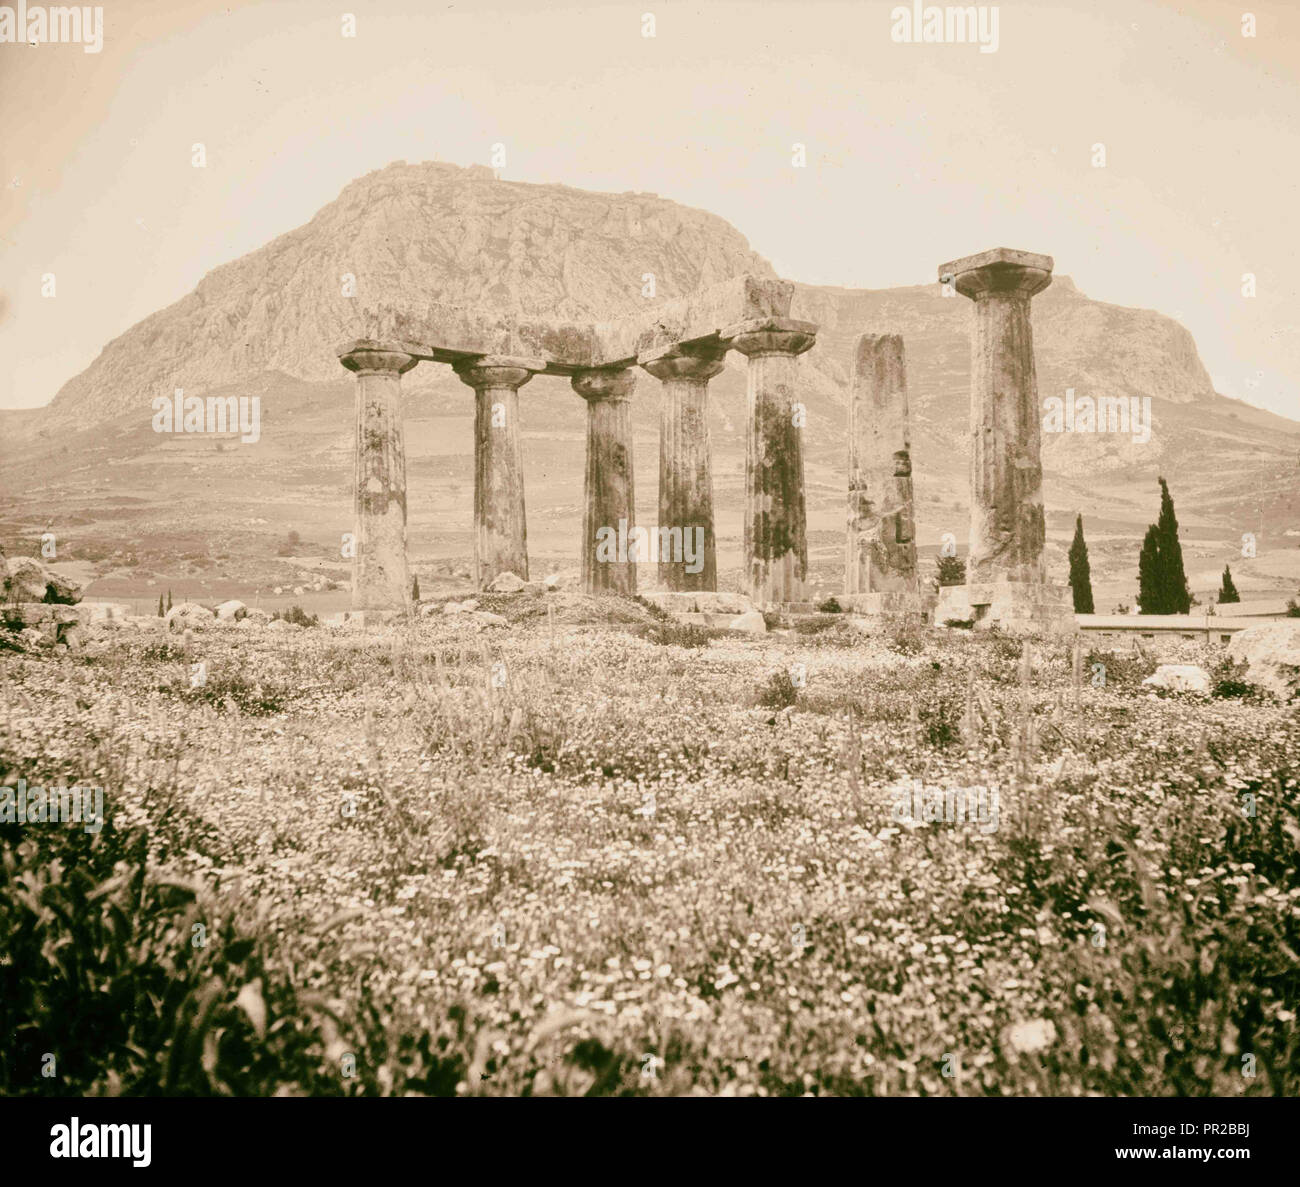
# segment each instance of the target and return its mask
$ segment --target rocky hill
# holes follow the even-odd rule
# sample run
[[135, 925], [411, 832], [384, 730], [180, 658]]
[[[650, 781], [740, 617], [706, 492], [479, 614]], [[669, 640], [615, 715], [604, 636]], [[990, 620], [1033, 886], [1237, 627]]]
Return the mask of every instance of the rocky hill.
[[[173, 528], [221, 531], [235, 519], [276, 527], [274, 517], [250, 511], [293, 503], [296, 514], [345, 525], [350, 515], [351, 382], [332, 354], [337, 342], [364, 332], [371, 307], [442, 302], [578, 320], [615, 318], [744, 272], [774, 274], [735, 228], [716, 216], [645, 193], [609, 194], [499, 180], [486, 168], [400, 162], [359, 178], [305, 225], [206, 276], [191, 295], [140, 322], [113, 341], [42, 410], [0, 415], [0, 535], [14, 540], [54, 513], [102, 525], [105, 499], [114, 494], [134, 500], [130, 521], [164, 539]], [[1033, 305], [1040, 395], [1151, 396], [1156, 429], [1147, 443], [1109, 434], [1057, 434], [1044, 437], [1049, 531], [1060, 537], [1079, 510], [1114, 528], [1125, 550], [1153, 517], [1155, 474], [1175, 476], [1180, 519], [1222, 534], [1300, 524], [1295, 462], [1300, 425], [1216, 396], [1187, 330], [1157, 313], [1095, 302], [1078, 291], [1063, 271]], [[965, 531], [970, 303], [930, 284], [866, 291], [797, 284], [792, 314], [820, 324], [819, 342], [801, 364], [808, 428], [810, 524], [831, 565], [843, 519], [845, 401], [852, 342], [864, 330], [902, 332], [908, 359], [919, 532]], [[469, 392], [445, 366], [426, 362], [406, 377], [413, 540], [445, 552], [468, 551]], [[582, 403], [563, 380], [541, 376], [523, 390], [530, 540], [570, 535], [582, 488]], [[179, 387], [188, 393], [259, 394], [262, 400], [263, 442], [240, 447], [150, 432], [151, 401]], [[744, 359], [734, 354], [712, 387], [720, 535], [738, 513], [744, 421]], [[641, 501], [653, 515], [656, 385], [643, 375], [634, 408]], [[930, 281], [936, 261], [917, 260], [918, 280]], [[232, 555], [250, 546], [231, 539]], [[642, 295], [652, 273], [654, 297]]]

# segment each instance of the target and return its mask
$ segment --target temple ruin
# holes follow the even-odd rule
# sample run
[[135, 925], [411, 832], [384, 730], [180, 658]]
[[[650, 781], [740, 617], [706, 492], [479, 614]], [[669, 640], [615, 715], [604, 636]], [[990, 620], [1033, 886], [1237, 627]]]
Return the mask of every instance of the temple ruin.
[[[459, 308], [381, 309], [371, 316], [370, 337], [348, 341], [336, 351], [342, 364], [357, 375], [353, 611], [401, 612], [411, 596], [406, 553], [406, 470], [400, 399], [401, 376], [423, 361], [449, 364], [475, 394], [474, 581], [481, 590], [506, 571], [528, 579], [524, 476], [520, 438], [519, 391], [536, 374], [564, 375], [588, 406], [581, 554], [582, 587], [586, 593], [636, 593], [638, 560], [652, 559], [635, 541], [634, 469], [629, 404], [641, 369], [660, 381], [659, 528], [694, 533], [703, 543], [703, 563], [691, 570], [679, 557], [658, 555], [658, 586], [672, 592], [709, 592], [718, 589], [707, 390], [733, 348], [748, 359], [743, 591], [757, 607], [790, 606], [804, 602], [808, 559], [797, 357], [816, 343], [817, 325], [789, 318], [793, 284], [748, 274], [619, 322], [568, 323]], [[1029, 298], [1050, 283], [1053, 261], [1045, 256], [997, 248], [941, 267], [941, 277], [974, 302], [971, 410], [971, 537], [968, 585], [942, 590], [939, 616], [1039, 629], [1073, 623], [1068, 602], [1045, 578], [1039, 423]], [[923, 605], [917, 574], [904, 344], [897, 334], [863, 334], [856, 346], [850, 397], [845, 592], [847, 607], [858, 612], [918, 615]], [[614, 531], [635, 543], [612, 560], [600, 551], [600, 538]]]

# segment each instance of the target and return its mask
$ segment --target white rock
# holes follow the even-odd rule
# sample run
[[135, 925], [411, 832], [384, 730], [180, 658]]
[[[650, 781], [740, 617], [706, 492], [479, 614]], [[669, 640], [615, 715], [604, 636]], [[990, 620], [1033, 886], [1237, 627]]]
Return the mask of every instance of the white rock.
[[1195, 665], [1160, 665], [1153, 674], [1144, 680], [1143, 684], [1178, 692], [1189, 692], [1208, 694], [1211, 688], [1210, 677], [1203, 669]]
[[492, 592], [514, 593], [524, 588], [525, 584], [524, 580], [514, 573], [508, 571], [500, 574], [491, 582], [488, 588]]
[[479, 603], [477, 599], [470, 598], [460, 603], [461, 609], [464, 611], [476, 611], [479, 607]]
[[293, 594], [300, 597], [304, 595], [305, 591], [304, 587], [300, 585], [293, 587]]
[[[461, 613], [464, 609], [461, 603], [454, 601], [449, 601], [442, 606], [442, 613], [445, 615], [455, 615]], [[430, 607], [431, 613], [434, 607]]]
[[564, 580], [558, 573], [553, 573], [546, 576], [543, 580], [544, 588], [550, 591], [555, 591], [563, 588]]
[[281, 595], [283, 591], [283, 586], [275, 586], [273, 592], [276, 595]]
[[226, 621], [237, 621], [245, 617], [247, 613], [247, 608], [243, 603], [237, 600], [230, 600], [216, 606], [216, 615], [219, 620]]
[[483, 626], [495, 626], [508, 627], [509, 623], [507, 619], [500, 615], [484, 611], [475, 611], [474, 616], [475, 620]]
[[1246, 680], [1273, 693], [1284, 701], [1300, 694], [1300, 619], [1290, 619], [1250, 627], [1235, 634], [1229, 643], [1228, 657], [1235, 661], [1245, 661], [1248, 665]]
[[168, 630], [175, 631], [195, 625], [212, 625], [216, 621], [214, 612], [196, 603], [188, 602], [182, 602], [174, 606], [166, 615], [165, 620]]
[[767, 629], [762, 613], [756, 610], [750, 610], [731, 620], [729, 624], [729, 629], [748, 633], [761, 634], [766, 633]]

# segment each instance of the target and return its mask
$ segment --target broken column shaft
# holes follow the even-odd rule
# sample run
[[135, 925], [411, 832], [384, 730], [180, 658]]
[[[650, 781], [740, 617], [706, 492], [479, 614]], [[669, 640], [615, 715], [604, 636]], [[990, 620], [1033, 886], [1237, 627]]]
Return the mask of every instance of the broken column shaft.
[[916, 556], [904, 344], [900, 335], [863, 334], [856, 343], [850, 391], [848, 513], [845, 594], [917, 593]]
[[[658, 581], [663, 588], [673, 591], [717, 591], [716, 552], [713, 515], [710, 433], [708, 423], [708, 383], [724, 368], [726, 347], [713, 342], [699, 345], [678, 345], [655, 352], [641, 361], [641, 366], [662, 383], [660, 434], [658, 511], [659, 548]], [[681, 551], [665, 555], [664, 540], [674, 548], [681, 542]], [[697, 557], [695, 564], [688, 564], [687, 554]]]
[[455, 371], [462, 381], [475, 389], [474, 578], [478, 589], [486, 589], [497, 576], [508, 571], [528, 580], [525, 504], [518, 391], [536, 373], [545, 369], [546, 361], [508, 356], [486, 356], [456, 364]]
[[635, 523], [633, 449], [628, 402], [636, 383], [636, 374], [631, 369], [579, 370], [570, 379], [574, 390], [586, 400], [588, 409], [581, 570], [584, 593], [615, 593], [629, 595], [636, 593], [636, 542], [630, 539]]
[[722, 339], [748, 357], [747, 394], [746, 502], [744, 528], [745, 592], [759, 605], [802, 601], [807, 577], [806, 517], [802, 444], [803, 409], [797, 406], [797, 356], [814, 346], [817, 325], [785, 318], [767, 318], [739, 324], [722, 331]]
[[353, 610], [401, 610], [409, 606], [410, 588], [406, 548], [406, 469], [401, 402], [400, 376], [415, 366], [417, 360], [404, 351], [377, 347], [357, 349], [340, 356], [342, 365], [356, 374], [356, 413], [354, 507], [355, 515], [352, 602]]

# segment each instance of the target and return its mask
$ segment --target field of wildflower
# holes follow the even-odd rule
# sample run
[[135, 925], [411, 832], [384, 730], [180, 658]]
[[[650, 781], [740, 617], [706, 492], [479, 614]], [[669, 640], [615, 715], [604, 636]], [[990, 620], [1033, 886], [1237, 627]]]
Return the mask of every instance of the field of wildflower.
[[[378, 631], [307, 627], [99, 632], [81, 653], [50, 657], [0, 652], [0, 780], [103, 786], [109, 824], [96, 834], [72, 824], [0, 824], [0, 1032], [0, 1093], [672, 1095], [1291, 1095], [1300, 1090], [1296, 1013], [1300, 995], [1300, 720], [1236, 681], [1213, 645], [1178, 643], [1176, 656], [1216, 672], [1213, 697], [1144, 688], [1157, 657], [1087, 641], [1077, 669], [1068, 642], [1029, 644], [992, 634], [887, 626], [865, 633], [834, 613], [782, 624], [761, 637], [680, 625], [642, 602], [557, 595], [480, 597], [501, 618], [436, 615]], [[995, 811], [975, 820], [915, 818], [916, 788], [996, 791]]]

